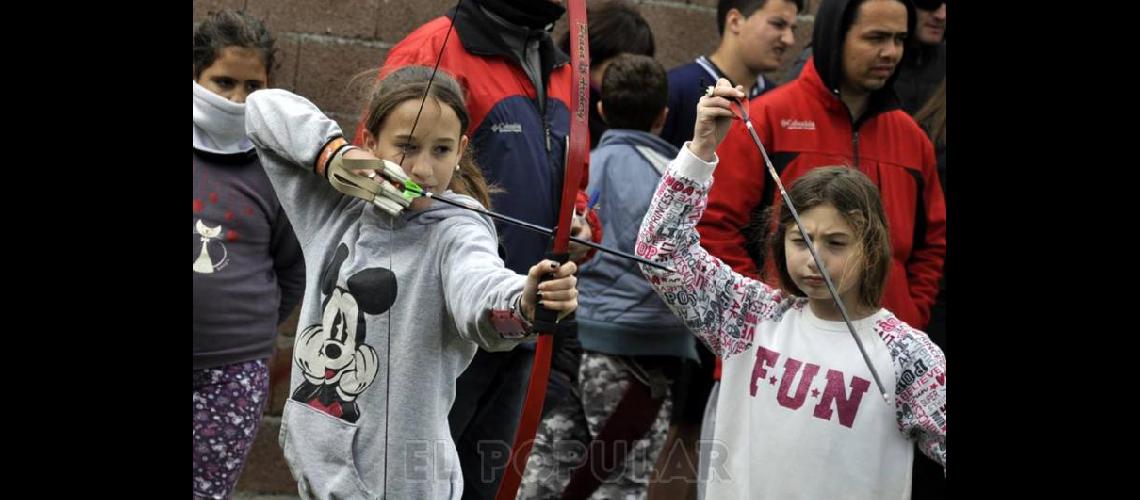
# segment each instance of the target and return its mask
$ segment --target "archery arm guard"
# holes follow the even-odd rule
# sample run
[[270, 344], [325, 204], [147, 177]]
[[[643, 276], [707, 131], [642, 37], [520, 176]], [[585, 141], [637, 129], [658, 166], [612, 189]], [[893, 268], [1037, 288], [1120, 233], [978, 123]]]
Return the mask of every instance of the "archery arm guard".
[[[337, 191], [372, 203], [391, 215], [397, 215], [410, 204], [415, 195], [406, 191], [404, 187], [409, 178], [398, 164], [386, 160], [376, 159], [348, 159], [344, 157], [349, 150], [357, 148], [346, 143], [342, 138], [337, 138], [329, 143], [318, 157], [317, 173], [323, 175]], [[372, 175], [362, 175], [355, 172], [368, 169]], [[380, 179], [376, 178], [378, 172]]]

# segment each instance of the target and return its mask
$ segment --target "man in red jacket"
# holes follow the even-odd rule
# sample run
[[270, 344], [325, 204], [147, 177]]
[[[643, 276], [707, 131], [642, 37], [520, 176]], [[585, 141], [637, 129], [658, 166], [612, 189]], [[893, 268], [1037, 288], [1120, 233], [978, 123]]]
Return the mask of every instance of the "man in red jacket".
[[[813, 55], [798, 78], [749, 102], [749, 111], [759, 136], [786, 186], [808, 171], [821, 166], [843, 165], [863, 171], [878, 187], [886, 210], [891, 239], [893, 260], [883, 300], [884, 306], [915, 328], [925, 328], [937, 293], [945, 252], [945, 203], [938, 178], [933, 145], [915, 122], [901, 108], [892, 86], [907, 35], [914, 33], [916, 14], [911, 4], [898, 0], [823, 0], [816, 14], [813, 37]], [[757, 278], [764, 267], [763, 237], [771, 232], [762, 211], [781, 202], [757, 148], [743, 125], [737, 122], [717, 151], [720, 160], [706, 213], [698, 227], [704, 247], [740, 272]], [[764, 273], [774, 281], [776, 274]]]

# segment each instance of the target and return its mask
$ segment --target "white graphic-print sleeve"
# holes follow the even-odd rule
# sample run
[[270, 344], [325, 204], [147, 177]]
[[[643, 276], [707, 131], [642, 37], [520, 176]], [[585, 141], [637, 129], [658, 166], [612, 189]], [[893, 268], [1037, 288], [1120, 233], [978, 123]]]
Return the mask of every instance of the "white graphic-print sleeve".
[[694, 156], [685, 145], [659, 184], [639, 232], [636, 251], [639, 256], [663, 263], [677, 272], [672, 273], [644, 265], [640, 266], [643, 273], [670, 309], [717, 355], [726, 358], [744, 351], [751, 345], [757, 326], [761, 321], [780, 317], [793, 303], [792, 297], [763, 283], [739, 274], [721, 260], [712, 256], [701, 246], [696, 226], [707, 204], [707, 195], [712, 183], [711, 175], [716, 163], [706, 163]]
[[946, 461], [946, 364], [943, 352], [926, 334], [916, 330], [892, 316], [876, 325], [890, 352], [896, 372], [896, 414], [899, 430], [905, 435], [915, 440], [921, 452], [945, 467]]

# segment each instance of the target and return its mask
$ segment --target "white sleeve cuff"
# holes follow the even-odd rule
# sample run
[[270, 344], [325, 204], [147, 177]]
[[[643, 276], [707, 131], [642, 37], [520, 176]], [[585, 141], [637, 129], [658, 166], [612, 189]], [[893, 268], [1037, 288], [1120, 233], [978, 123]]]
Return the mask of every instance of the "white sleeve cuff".
[[708, 182], [719, 161], [719, 157], [714, 153], [714, 159], [710, 162], [706, 162], [695, 155], [689, 148], [691, 141], [687, 141], [680, 149], [680, 152], [671, 167], [675, 176], [684, 177], [703, 184]]

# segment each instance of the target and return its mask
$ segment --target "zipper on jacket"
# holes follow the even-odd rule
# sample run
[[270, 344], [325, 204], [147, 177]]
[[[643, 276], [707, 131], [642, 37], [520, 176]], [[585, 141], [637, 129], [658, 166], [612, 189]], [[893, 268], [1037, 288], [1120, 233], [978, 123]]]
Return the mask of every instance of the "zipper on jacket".
[[[550, 152], [552, 152], [552, 133], [547, 115], [546, 107], [539, 101], [536, 90], [536, 96], [532, 101], [542, 121], [543, 125], [545, 141], [545, 145], [549, 161]], [[550, 92], [548, 88], [546, 92]]]
[[[847, 111], [846, 114], [850, 121], [853, 135], [853, 152], [854, 168], [858, 169], [859, 165], [859, 154], [858, 150], [859, 136], [859, 128], [862, 123], [862, 119], [866, 112], [864, 110], [864, 115], [857, 119], [852, 115], [849, 108], [843, 103], [843, 109]], [[842, 102], [838, 91], [835, 91], [835, 97], [840, 99], [841, 104]]]
[[[545, 110], [541, 110], [540, 115], [543, 125], [545, 139], [546, 157], [548, 166], [554, 178], [559, 178], [558, 173], [558, 167], [557, 162], [553, 156], [552, 149], [552, 132], [550, 123], [547, 114]], [[560, 203], [560, 190], [560, 186], [557, 182], [552, 184], [551, 196], [555, 203]], [[557, 211], [555, 214], [555, 220], [557, 220]], [[567, 167], [563, 164], [563, 168]]]
[[543, 118], [543, 123], [544, 129], [546, 150], [549, 155], [552, 151], [551, 132], [549, 124], [544, 113]]

